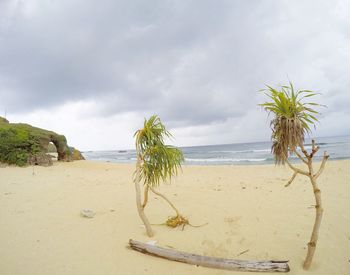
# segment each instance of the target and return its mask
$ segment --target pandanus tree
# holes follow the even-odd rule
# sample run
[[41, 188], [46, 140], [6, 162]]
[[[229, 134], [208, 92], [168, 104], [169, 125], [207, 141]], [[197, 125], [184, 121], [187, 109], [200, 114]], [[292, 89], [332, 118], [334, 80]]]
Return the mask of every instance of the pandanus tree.
[[[184, 159], [182, 152], [177, 148], [164, 143], [164, 138], [171, 138], [172, 136], [166, 129], [158, 116], [154, 115], [144, 121], [144, 124], [142, 129], [136, 131], [135, 135], [136, 141], [136, 154], [137, 158], [135, 175], [134, 180], [136, 192], [136, 201], [138, 213], [146, 228], [147, 234], [151, 238], [154, 234], [150, 222], [145, 214], [144, 210], [148, 202], [149, 191], [163, 198], [173, 208], [177, 215], [168, 220], [168, 223], [173, 221], [181, 222], [184, 218], [170, 201], [167, 197], [155, 190], [161, 182], [165, 182], [177, 175], [182, 163]], [[141, 184], [143, 182], [144, 189], [143, 201], [142, 203]]]
[[[319, 148], [312, 139], [311, 151], [308, 152], [304, 147], [305, 135], [311, 132], [311, 126], [315, 127], [317, 120], [316, 115], [320, 113], [312, 108], [322, 105], [312, 102], [308, 102], [308, 99], [315, 96], [315, 92], [308, 90], [303, 90], [295, 91], [291, 81], [288, 86], [281, 86], [280, 90], [269, 86], [261, 91], [270, 98], [270, 101], [260, 104], [266, 111], [274, 115], [271, 124], [272, 133], [271, 137], [272, 141], [272, 152], [274, 156], [276, 164], [286, 164], [292, 169], [293, 173], [292, 177], [285, 186], [289, 186], [298, 174], [304, 175], [309, 178], [312, 185], [316, 203], [315, 205], [316, 213], [316, 217], [308, 247], [307, 255], [303, 264], [304, 270], [310, 267], [316, 248], [323, 211], [321, 196], [321, 192], [316, 181], [323, 171], [327, 160], [329, 156], [324, 152], [323, 158], [320, 166], [315, 173], [313, 163], [313, 159]], [[291, 164], [288, 159], [294, 153], [306, 166], [306, 170], [298, 168]]]

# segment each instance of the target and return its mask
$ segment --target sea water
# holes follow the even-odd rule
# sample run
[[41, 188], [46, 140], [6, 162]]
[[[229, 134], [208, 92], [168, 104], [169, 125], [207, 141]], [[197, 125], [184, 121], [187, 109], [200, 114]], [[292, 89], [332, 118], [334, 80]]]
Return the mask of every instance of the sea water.
[[[181, 147], [185, 158], [185, 164], [194, 165], [213, 165], [266, 164], [274, 163], [274, 159], [271, 150], [271, 142], [265, 142], [243, 143], [216, 145], [186, 147]], [[336, 137], [327, 137], [315, 138], [316, 144], [321, 148], [314, 158], [316, 161], [322, 159], [323, 153], [325, 150], [330, 156], [330, 160], [350, 159], [350, 136], [340, 136]], [[126, 163], [134, 163], [136, 160], [135, 150], [114, 150], [112, 151], [93, 151], [83, 152], [84, 157], [88, 160], [93, 160], [109, 162]], [[305, 144], [305, 148], [310, 151], [311, 148], [311, 139], [306, 139]], [[291, 155], [291, 161], [297, 160], [297, 156]]]

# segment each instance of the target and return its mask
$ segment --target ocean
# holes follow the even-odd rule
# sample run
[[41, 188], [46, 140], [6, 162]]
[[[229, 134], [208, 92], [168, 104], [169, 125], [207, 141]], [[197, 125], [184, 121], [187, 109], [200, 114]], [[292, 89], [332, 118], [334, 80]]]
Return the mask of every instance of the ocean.
[[[271, 142], [255, 142], [253, 143], [241, 143], [216, 145], [185, 147], [181, 147], [185, 158], [185, 165], [229, 165], [270, 164], [274, 163], [274, 159], [271, 153]], [[330, 160], [350, 159], [350, 136], [340, 136], [336, 137], [325, 137], [315, 138], [316, 142], [321, 148], [314, 158], [316, 161], [322, 159], [323, 151], [327, 151], [330, 156]], [[111, 151], [91, 151], [83, 152], [84, 157], [88, 160], [122, 163], [134, 163], [136, 160], [135, 150], [113, 150]], [[306, 139], [305, 144], [305, 148], [310, 151], [311, 148], [311, 139]], [[291, 161], [297, 160], [297, 157], [292, 156]]]

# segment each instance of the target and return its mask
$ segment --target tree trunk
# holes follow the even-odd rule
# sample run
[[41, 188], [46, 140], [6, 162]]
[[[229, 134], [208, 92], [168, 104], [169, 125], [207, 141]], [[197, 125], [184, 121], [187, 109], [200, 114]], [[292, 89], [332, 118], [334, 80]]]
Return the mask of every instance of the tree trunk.
[[143, 208], [141, 204], [141, 199], [140, 180], [140, 172], [141, 160], [137, 152], [136, 174], [135, 179], [136, 200], [136, 202], [138, 213], [141, 219], [145, 226], [147, 233], [147, 234], [149, 237], [153, 237], [154, 235], [151, 225], [148, 220], [144, 212]]
[[307, 255], [304, 262], [303, 267], [306, 271], [310, 267], [315, 252], [319, 233], [319, 230], [322, 218], [323, 212], [321, 196], [321, 192], [319, 188], [318, 187], [317, 183], [313, 176], [309, 176], [313, 187], [313, 191], [315, 196], [316, 206], [315, 204], [316, 212], [316, 216], [310, 241], [308, 244], [308, 250]]
[[133, 240], [129, 240], [129, 244], [131, 248], [142, 253], [151, 255], [171, 260], [195, 265], [200, 266], [223, 269], [238, 271], [272, 272], [286, 272], [290, 271], [287, 261], [255, 261], [239, 260], [211, 257], [187, 253], [174, 250], [170, 249], [163, 248], [152, 245], [146, 244]]
[[144, 201], [142, 205], [143, 210], [146, 206], [148, 202], [148, 199], [149, 187], [147, 184], [144, 189]]

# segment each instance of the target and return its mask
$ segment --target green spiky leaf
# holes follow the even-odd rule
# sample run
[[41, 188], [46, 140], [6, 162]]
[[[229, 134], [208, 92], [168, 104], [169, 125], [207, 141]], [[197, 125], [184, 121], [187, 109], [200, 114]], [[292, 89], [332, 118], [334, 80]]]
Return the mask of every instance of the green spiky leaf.
[[260, 90], [262, 92], [272, 100], [261, 104], [260, 105], [268, 112], [274, 114], [274, 118], [271, 122], [272, 135], [271, 137], [273, 142], [272, 149], [277, 164], [284, 164], [285, 161], [289, 154], [295, 151], [297, 146], [304, 142], [304, 137], [305, 133], [309, 133], [311, 128], [310, 126], [314, 126], [318, 120], [315, 115], [319, 115], [319, 112], [307, 106], [324, 106], [313, 102], [302, 102], [306, 98], [308, 99], [318, 94], [310, 90], [300, 90], [296, 92], [291, 82], [290, 81], [289, 86], [283, 85], [280, 90], [274, 88], [270, 86], [266, 85], [267, 88]]
[[144, 121], [144, 127], [136, 132], [134, 136], [136, 139], [136, 150], [141, 162], [140, 176], [142, 181], [146, 184], [154, 187], [158, 186], [161, 182], [165, 182], [173, 177], [177, 175], [178, 171], [181, 167], [181, 163], [185, 160], [181, 150], [175, 147], [169, 145], [165, 145], [164, 138], [170, 138], [173, 136], [166, 129], [159, 117], [155, 115]]

